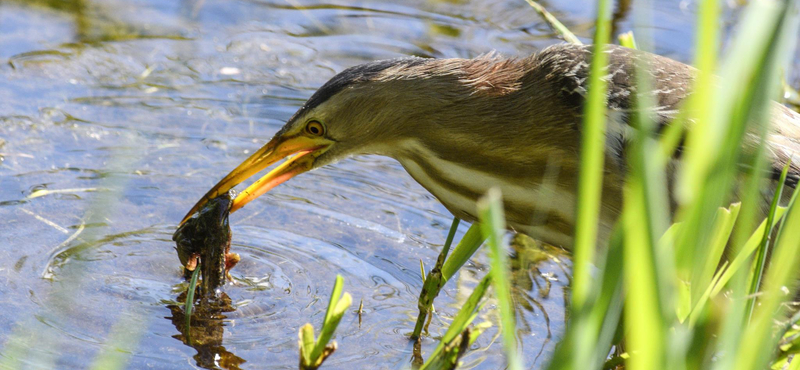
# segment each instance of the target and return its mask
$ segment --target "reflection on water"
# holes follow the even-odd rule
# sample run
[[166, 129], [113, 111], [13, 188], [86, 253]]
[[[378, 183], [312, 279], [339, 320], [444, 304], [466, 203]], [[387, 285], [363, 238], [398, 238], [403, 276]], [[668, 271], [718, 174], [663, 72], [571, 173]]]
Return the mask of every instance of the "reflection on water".
[[541, 342], [534, 361], [539, 362], [543, 353], [550, 343], [557, 338], [558, 331], [554, 339], [553, 327], [558, 328], [566, 324], [566, 316], [562, 311], [553, 316], [561, 322], [551, 324], [550, 306], [548, 302], [554, 294], [563, 300], [563, 307], [567, 306], [571, 273], [571, 266], [569, 262], [569, 254], [563, 250], [538, 242], [522, 234], [515, 234], [510, 243], [512, 251], [510, 257], [512, 286], [512, 296], [517, 312], [517, 324], [519, 332], [528, 334], [539, 335]]
[[[232, 250], [243, 258], [232, 272], [235, 282], [224, 287], [229, 303], [199, 311], [188, 333], [184, 331], [180, 295], [185, 286], [171, 236], [178, 221], [199, 196], [268, 139], [320, 84], [342, 69], [366, 61], [412, 55], [436, 57], [472, 57], [494, 49], [505, 55], [526, 55], [559, 40], [524, 1], [468, 0], [411, 0], [400, 3], [386, 0], [205, 0], [170, 2], [151, 0], [13, 0], [0, 2], [0, 258], [0, 368], [87, 368], [102, 353], [123, 353], [129, 368], [183, 369], [189, 364], [204, 368], [295, 368], [298, 360], [297, 329], [307, 322], [320, 326], [335, 274], [345, 276], [345, 290], [365, 306], [360, 319], [355, 307], [343, 318], [335, 337], [340, 346], [324, 368], [408, 368], [414, 351], [407, 337], [412, 329], [420, 287], [419, 260], [433, 264], [452, 220], [444, 208], [392, 161], [381, 157], [357, 157], [301, 176], [253, 202], [230, 219], [234, 234]], [[570, 272], [569, 255], [515, 237], [512, 253], [519, 342], [528, 365], [540, 369], [563, 333]], [[487, 271], [487, 258], [482, 250], [449, 282], [435, 304], [437, 312], [419, 351], [423, 357], [430, 353], [471, 290]], [[672, 0], [654, 4], [656, 52], [684, 61], [691, 59], [685, 41], [692, 38], [694, 9], [691, 2]], [[542, 3], [585, 41], [592, 31], [593, 0]], [[465, 368], [500, 368], [504, 365], [496, 327], [484, 333], [463, 359]], [[616, 12], [614, 27], [621, 32], [631, 29], [631, 2], [623, 1]], [[494, 312], [487, 308], [480, 315], [495, 321]]]
[[[119, 13], [124, 2], [113, 2], [78, 0], [8, 0], [9, 4], [22, 6], [43, 11], [53, 11], [70, 17], [72, 21], [74, 36], [70, 44], [75, 47], [83, 47], [104, 42], [151, 38], [183, 39], [177, 28], [169, 29], [169, 24], [152, 24], [128, 22], [124, 19], [119, 19], [115, 15]], [[183, 1], [181, 5], [182, 15], [193, 14], [202, 1]], [[33, 51], [29, 53], [18, 54], [18, 58], [27, 55], [34, 55], [43, 51]]]
[[[169, 318], [179, 333], [173, 337], [198, 351], [193, 357], [197, 366], [204, 368], [240, 369], [240, 365], [247, 361], [228, 351], [223, 345], [224, 325], [225, 313], [236, 310], [231, 304], [231, 300], [226, 294], [222, 293], [219, 298], [196, 305], [191, 317], [191, 323], [187, 329], [186, 324], [183, 305], [166, 305], [172, 314]], [[185, 303], [187, 293], [182, 293], [176, 300], [181, 303]]]

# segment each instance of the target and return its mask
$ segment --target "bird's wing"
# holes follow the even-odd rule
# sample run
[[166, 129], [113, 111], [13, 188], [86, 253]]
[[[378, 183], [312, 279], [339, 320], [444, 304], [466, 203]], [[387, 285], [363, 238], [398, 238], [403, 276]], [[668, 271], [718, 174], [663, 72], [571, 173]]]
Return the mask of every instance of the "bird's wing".
[[[649, 114], [655, 119], [658, 133], [675, 118], [682, 104], [691, 93], [692, 81], [698, 72], [693, 67], [671, 59], [657, 55], [613, 45], [607, 45], [603, 49], [608, 55], [608, 67], [604, 78], [608, 83], [608, 99], [609, 119], [607, 132], [611, 154], [623, 161], [624, 152], [633, 132], [629, 124], [634, 107], [634, 97], [637, 91], [636, 78], [637, 62], [649, 73], [653, 106]], [[586, 97], [593, 46], [585, 45], [558, 44], [542, 50], [536, 57], [536, 63], [544, 72], [546, 78], [556, 90], [566, 105], [581, 112]], [[772, 130], [767, 139], [767, 154], [773, 178], [777, 179], [785, 165], [792, 160], [786, 184], [794, 188], [800, 179], [800, 114], [778, 103], [772, 103], [771, 123]], [[746, 147], [752, 148], [759, 140], [754, 139], [744, 143]]]
[[[625, 115], [626, 123], [634, 107], [634, 97], [638, 90], [636, 80], [637, 63], [649, 73], [649, 79], [652, 85], [651, 90], [654, 116], [660, 128], [668, 123], [677, 113], [681, 104], [690, 93], [691, 82], [697, 72], [694, 68], [683, 63], [658, 55], [614, 45], [607, 45], [602, 49], [608, 56], [608, 62], [604, 79], [608, 82], [607, 103], [610, 111]], [[594, 47], [590, 45], [559, 44], [544, 49], [536, 56], [538, 68], [544, 71], [545, 79], [553, 86], [558, 86], [558, 92], [564, 103], [577, 109], [581, 109], [587, 94], [591, 60]]]
[[[691, 81], [697, 73], [695, 69], [685, 64], [662, 56], [613, 45], [607, 45], [602, 48], [609, 58], [604, 78], [608, 82], [607, 99], [607, 155], [622, 168], [626, 168], [625, 152], [636, 131], [630, 125], [635, 109], [635, 98], [638, 91], [636, 74], [638, 65], [649, 73], [651, 105], [646, 113], [656, 121], [656, 132], [661, 132], [676, 116], [680, 109], [681, 104], [690, 93]], [[582, 112], [587, 94], [591, 60], [594, 47], [589, 45], [558, 44], [542, 50], [535, 58], [535, 62], [546, 83], [553, 92], [559, 96], [563, 105], [574, 112]]]

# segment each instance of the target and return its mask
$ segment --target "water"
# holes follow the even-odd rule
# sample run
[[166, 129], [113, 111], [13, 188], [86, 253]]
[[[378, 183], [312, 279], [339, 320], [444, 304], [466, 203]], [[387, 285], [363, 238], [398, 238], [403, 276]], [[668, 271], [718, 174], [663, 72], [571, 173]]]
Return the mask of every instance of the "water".
[[[413, 328], [420, 287], [419, 261], [432, 266], [452, 220], [447, 211], [392, 160], [380, 157], [355, 158], [303, 175], [271, 191], [231, 217], [234, 235], [232, 248], [243, 260], [232, 272], [237, 283], [224, 287], [235, 311], [222, 313], [206, 324], [212, 340], [187, 346], [179, 329], [182, 318], [177, 298], [185, 287], [171, 237], [177, 222], [206, 190], [268, 139], [313, 91], [336, 72], [360, 62], [410, 55], [430, 57], [473, 57], [493, 49], [505, 55], [526, 55], [559, 40], [524, 1], [352, 1], [96, 1], [16, 1], [0, 2], [0, 282], [0, 368], [16, 364], [23, 368], [87, 368], [108, 350], [129, 356], [129, 368], [297, 368], [297, 330], [307, 322], [320, 327], [335, 274], [341, 274], [355, 304], [341, 322], [335, 338], [340, 347], [323, 368], [409, 368], [413, 349], [407, 336]], [[522, 249], [513, 253], [519, 324], [518, 337], [527, 365], [537, 369], [545, 364], [564, 329], [570, 270], [569, 257], [555, 250]], [[696, 3], [689, 1], [659, 1], [653, 11], [659, 24], [652, 27], [658, 53], [689, 62]], [[482, 250], [447, 286], [436, 302], [437, 313], [421, 350], [429, 354], [472, 287], [486, 273], [488, 260]], [[575, 0], [544, 5], [585, 40], [592, 33], [593, 1]], [[496, 329], [486, 331], [463, 360], [466, 368], [500, 368], [504, 363]], [[631, 9], [617, 11], [616, 30], [625, 31], [633, 26]], [[486, 309], [477, 321], [495, 320], [494, 311]], [[364, 310], [360, 324], [355, 309], [363, 298]], [[739, 10], [726, 11], [732, 24]]]

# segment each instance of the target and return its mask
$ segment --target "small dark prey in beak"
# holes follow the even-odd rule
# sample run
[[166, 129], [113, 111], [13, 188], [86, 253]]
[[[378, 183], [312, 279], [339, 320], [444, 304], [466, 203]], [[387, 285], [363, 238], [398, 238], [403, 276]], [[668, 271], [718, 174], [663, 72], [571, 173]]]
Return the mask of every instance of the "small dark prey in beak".
[[238, 254], [229, 252], [232, 235], [229, 223], [229, 215], [235, 195], [232, 190], [211, 199], [178, 228], [173, 235], [173, 239], [176, 243], [176, 248], [181, 264], [185, 267], [184, 276], [188, 278], [200, 262], [202, 277], [201, 288], [204, 296], [213, 295], [219, 287], [225, 284], [226, 278], [231, 279], [229, 271], [241, 260]]

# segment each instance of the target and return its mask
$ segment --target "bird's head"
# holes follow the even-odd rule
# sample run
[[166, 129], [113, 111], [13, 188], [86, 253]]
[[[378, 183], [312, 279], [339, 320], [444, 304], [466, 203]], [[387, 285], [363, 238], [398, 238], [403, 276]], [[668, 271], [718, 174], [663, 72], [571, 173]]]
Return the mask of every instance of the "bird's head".
[[405, 58], [368, 63], [349, 68], [336, 75], [319, 89], [287, 122], [270, 141], [233, 170], [203, 196], [184, 218], [182, 224], [207, 202], [282, 159], [289, 158], [241, 192], [234, 200], [231, 212], [235, 211], [276, 186], [302, 173], [325, 165], [351, 155], [367, 153], [389, 155], [395, 143], [409, 131], [408, 123], [421, 112], [416, 106], [432, 105], [427, 95], [443, 99], [447, 94], [432, 94], [430, 83], [419, 83], [430, 79], [431, 75], [425, 66], [430, 60], [419, 58]]

